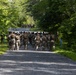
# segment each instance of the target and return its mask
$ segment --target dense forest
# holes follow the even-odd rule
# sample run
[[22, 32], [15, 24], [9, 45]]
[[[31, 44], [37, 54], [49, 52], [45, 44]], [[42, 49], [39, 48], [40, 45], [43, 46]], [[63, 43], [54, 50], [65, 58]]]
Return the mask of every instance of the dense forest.
[[29, 25], [27, 24], [35, 25], [35, 27], [39, 28], [41, 30], [50, 32], [54, 32], [55, 34], [57, 31], [60, 39], [61, 37], [64, 42], [65, 49], [66, 48], [70, 49], [74, 51], [76, 50], [76, 0], [0, 0], [0, 34], [6, 34], [8, 29], [11, 28], [22, 27], [22, 25]]

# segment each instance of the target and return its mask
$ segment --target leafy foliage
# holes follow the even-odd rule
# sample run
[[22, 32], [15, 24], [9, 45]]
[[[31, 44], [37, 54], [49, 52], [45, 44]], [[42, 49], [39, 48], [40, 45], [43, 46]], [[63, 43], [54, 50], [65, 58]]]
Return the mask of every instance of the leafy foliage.
[[[27, 0], [0, 0], [0, 34], [6, 34], [7, 33], [7, 31], [10, 28], [14, 27], [15, 29], [16, 27], [21, 27], [24, 24], [25, 26], [26, 24], [31, 24], [35, 22], [32, 22], [33, 21], [33, 18], [29, 16], [28, 18], [28, 12], [26, 12], [27, 3], [26, 4]], [[29, 21], [31, 21], [30, 23]], [[28, 20], [30, 20], [28, 21]], [[32, 21], [31, 20], [32, 20]], [[28, 22], [29, 22], [29, 23]]]
[[7, 44], [0, 44], [0, 55], [5, 53], [6, 52], [8, 48]]
[[13, 27], [21, 27], [23, 25], [30, 24], [34, 24], [34, 20], [35, 22], [36, 27], [37, 27], [42, 30], [45, 31], [51, 32], [55, 32], [56, 33], [57, 31], [61, 33], [62, 34], [62, 38], [64, 42], [68, 42], [67, 43], [66, 47], [74, 49], [75, 52], [76, 46], [76, 38], [75, 40], [76, 36], [76, 0], [71, 0], [73, 1], [69, 0], [0, 0], [0, 34], [4, 34], [7, 33], [8, 28]]
[[62, 35], [63, 40], [67, 42], [67, 43], [66, 47], [71, 48], [72, 48], [76, 49], [76, 41], [75, 43], [76, 39], [75, 40], [76, 36], [76, 31], [75, 26], [76, 28], [76, 21], [75, 23], [76, 19], [76, 0], [71, 0], [73, 1], [69, 0], [30, 0], [32, 1], [28, 0], [29, 4], [29, 8], [28, 12], [29, 10], [34, 18], [35, 22], [37, 22], [37, 27], [41, 28], [42, 30], [51, 32], [55, 32], [60, 31], [58, 32], [62, 33], [63, 37]]

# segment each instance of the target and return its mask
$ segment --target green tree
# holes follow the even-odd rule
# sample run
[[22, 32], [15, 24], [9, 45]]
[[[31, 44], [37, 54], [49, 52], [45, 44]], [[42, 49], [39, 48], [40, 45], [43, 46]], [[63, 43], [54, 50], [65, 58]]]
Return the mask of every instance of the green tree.
[[61, 38], [65, 39], [63, 40], [67, 42], [67, 47], [72, 48], [76, 49], [74, 48], [76, 47], [75, 44], [76, 42], [75, 41], [76, 29], [75, 31], [76, 24], [75, 26], [76, 22], [75, 23], [76, 17], [75, 19], [76, 15], [76, 0], [71, 0], [73, 1], [69, 0], [31, 0], [33, 1], [28, 0], [29, 4], [28, 7], [29, 7], [28, 11], [30, 11], [32, 16], [33, 16], [35, 21], [37, 22], [37, 26], [42, 29], [42, 30], [52, 32], [50, 31], [55, 32], [57, 32], [58, 31], [63, 34], [63, 37]]

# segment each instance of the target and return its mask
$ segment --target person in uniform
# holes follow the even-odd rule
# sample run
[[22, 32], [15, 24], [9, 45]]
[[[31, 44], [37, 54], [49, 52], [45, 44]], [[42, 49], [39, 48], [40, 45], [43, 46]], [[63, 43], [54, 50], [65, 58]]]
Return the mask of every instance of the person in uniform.
[[9, 50], [15, 50], [15, 34], [12, 32], [11, 32], [8, 37], [9, 46]]
[[23, 44], [23, 32], [20, 32], [20, 48]]
[[35, 47], [35, 42], [34, 38], [35, 40], [35, 35], [33, 31], [31, 35], [33, 35], [31, 37], [32, 43], [32, 47]]
[[15, 46], [16, 45], [15, 49], [18, 50], [19, 50], [20, 46], [20, 35], [21, 34], [17, 33], [15, 38], [16, 40]]
[[43, 34], [42, 39], [42, 43], [41, 41], [42, 45], [42, 50], [45, 50], [47, 46], [47, 39], [45, 34]]
[[47, 47], [49, 51], [50, 49], [50, 35], [49, 32], [46, 36], [47, 40]]
[[23, 37], [23, 41], [24, 49], [28, 49], [28, 33], [26, 32], [24, 32]]
[[54, 34], [51, 34], [50, 39], [50, 50], [53, 51], [51, 50], [55, 49], [55, 38]]
[[35, 38], [36, 48], [37, 51], [39, 49], [41, 41], [41, 38], [39, 33], [38, 32]]

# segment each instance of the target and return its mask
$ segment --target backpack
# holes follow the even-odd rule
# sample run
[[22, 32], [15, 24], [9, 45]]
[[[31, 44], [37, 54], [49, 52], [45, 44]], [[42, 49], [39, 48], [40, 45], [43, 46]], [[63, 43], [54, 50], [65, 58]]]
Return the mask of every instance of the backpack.
[[40, 41], [40, 36], [36, 36], [36, 41]]
[[15, 44], [15, 39], [11, 39], [10, 42], [11, 45]]
[[42, 37], [42, 41], [46, 41], [47, 38], [44, 36]]

